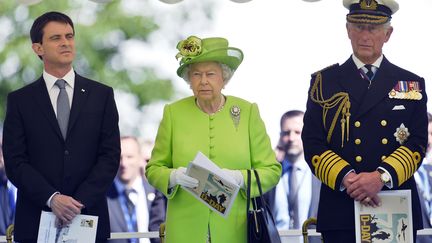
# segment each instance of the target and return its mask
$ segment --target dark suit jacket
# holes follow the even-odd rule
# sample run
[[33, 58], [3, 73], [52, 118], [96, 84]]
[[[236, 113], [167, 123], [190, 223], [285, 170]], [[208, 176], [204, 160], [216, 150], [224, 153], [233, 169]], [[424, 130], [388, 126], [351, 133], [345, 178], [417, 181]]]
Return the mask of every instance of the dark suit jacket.
[[[147, 204], [149, 215], [149, 231], [158, 231], [161, 223], [165, 221], [166, 201], [165, 197], [163, 194], [156, 190], [144, 179], [143, 184], [144, 190], [146, 194]], [[120, 192], [117, 189], [114, 183], [113, 183], [107, 195], [108, 209], [109, 209], [111, 230], [113, 232], [128, 232], [126, 221], [120, 204], [119, 195]], [[109, 243], [128, 243], [128, 239], [120, 239], [118, 240], [110, 240]], [[159, 243], [160, 241], [157, 237], [150, 240], [153, 243]]]
[[85, 205], [81, 213], [98, 216], [97, 239], [109, 238], [110, 232], [108, 210], [106, 200], [106, 193], [114, 178], [118, 169], [120, 153], [120, 143], [118, 123], [118, 116], [112, 88], [80, 76], [76, 73], [72, 104], [66, 141], [62, 137], [43, 77], [36, 81], [8, 95], [6, 116], [4, 124], [3, 146], [5, 166], [8, 177], [18, 189], [14, 235], [16, 241], [27, 240], [33, 240], [37, 238], [41, 210], [49, 210], [46, 204], [51, 195], [57, 191], [62, 194], [71, 196]]
[[[311, 190], [312, 196], [309, 208], [308, 218], [313, 217], [317, 218], [318, 205], [319, 201], [320, 187], [321, 183], [316, 177], [312, 175], [312, 186]], [[264, 197], [269, 206], [272, 211], [273, 217], [276, 217], [275, 210], [277, 206], [275, 202], [276, 191], [276, 187], [273, 187], [272, 190], [271, 190], [264, 194]], [[319, 237], [309, 237], [309, 242], [314, 243], [322, 242], [321, 241]], [[300, 222], [301, 225], [304, 222]], [[309, 227], [312, 228], [316, 228], [314, 227]]]
[[[419, 198], [413, 174], [420, 164], [426, 148], [428, 123], [427, 118], [425, 84], [424, 79], [391, 63], [384, 57], [383, 61], [368, 89], [351, 57], [344, 64], [332, 66], [313, 75], [311, 90], [318, 90], [314, 96], [310, 95], [307, 104], [302, 135], [305, 158], [315, 175], [323, 182], [321, 188], [317, 227], [319, 231], [336, 230], [351, 230], [355, 228], [353, 199], [344, 191], [339, 191], [344, 176], [353, 168], [357, 173], [374, 171], [380, 166], [386, 169], [391, 175], [394, 185], [393, 189], [404, 189], [411, 190], [412, 201], [413, 229], [422, 229], [422, 219]], [[336, 116], [336, 124], [333, 130], [330, 128], [338, 108], [337, 104], [334, 108], [329, 109], [323, 122], [323, 107], [311, 98], [322, 95], [322, 99], [329, 99], [334, 95], [338, 95], [347, 93], [350, 102], [349, 141], [345, 139], [348, 134], [347, 129], [341, 130], [341, 115]], [[418, 100], [389, 98], [389, 94], [399, 81], [416, 81], [421, 91], [422, 98]], [[402, 124], [409, 129], [410, 137], [401, 145], [393, 134], [401, 128]], [[315, 86], [321, 76], [321, 85]], [[342, 142], [343, 133], [345, 137], [343, 147]], [[328, 139], [328, 133], [333, 135]], [[388, 190], [384, 185], [383, 190]]]
[[[421, 190], [419, 190], [419, 195], [422, 212], [423, 220], [423, 227], [426, 228], [432, 228], [432, 226], [429, 219], [429, 215], [426, 209], [426, 204], [425, 206], [426, 201]], [[432, 187], [432, 165], [428, 164], [423, 164], [422, 166], [426, 172], [427, 177], [427, 181]], [[416, 243], [428, 243], [432, 242], [432, 237], [431, 235], [427, 235], [423, 236], [418, 235], [416, 241]]]

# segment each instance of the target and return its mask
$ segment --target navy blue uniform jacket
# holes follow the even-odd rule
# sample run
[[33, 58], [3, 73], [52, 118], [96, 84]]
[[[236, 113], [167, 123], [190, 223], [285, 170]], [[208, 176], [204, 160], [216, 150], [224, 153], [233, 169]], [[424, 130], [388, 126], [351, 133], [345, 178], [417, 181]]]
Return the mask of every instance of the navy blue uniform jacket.
[[[377, 71], [369, 89], [351, 58], [341, 65], [335, 65], [314, 74], [307, 104], [307, 110], [304, 117], [304, 125], [302, 136], [304, 146], [305, 158], [314, 174], [323, 182], [321, 188], [317, 227], [317, 231], [354, 229], [354, 206], [353, 201], [345, 191], [340, 191], [342, 179], [353, 168], [357, 173], [374, 171], [380, 166], [387, 170], [391, 175], [393, 180], [393, 189], [411, 189], [414, 230], [422, 228], [421, 208], [413, 174], [420, 165], [425, 153], [427, 141], [427, 99], [424, 79], [392, 64], [384, 57], [380, 67]], [[389, 98], [389, 94], [399, 81], [413, 81], [418, 85], [421, 95], [417, 94], [417, 100]], [[397, 129], [401, 130], [403, 126], [408, 129], [410, 135], [400, 144], [394, 134]], [[327, 113], [323, 113], [324, 102], [331, 106]], [[339, 105], [348, 100], [345, 107]], [[328, 102], [333, 95], [333, 102]], [[343, 127], [341, 121], [345, 121]], [[388, 189], [384, 185], [383, 190]]]
[[37, 238], [41, 210], [48, 210], [46, 203], [50, 196], [57, 191], [63, 194], [71, 196], [86, 206], [81, 213], [99, 216], [97, 238], [108, 238], [110, 234], [109, 216], [106, 200], [106, 193], [114, 178], [118, 169], [120, 153], [120, 143], [118, 123], [118, 116], [112, 88], [85, 78], [76, 73], [72, 104], [66, 141], [62, 137], [43, 77], [36, 81], [8, 95], [6, 116], [4, 124], [3, 146], [6, 171], [8, 177], [18, 189], [14, 234], [17, 241], [28, 240], [33, 240]]

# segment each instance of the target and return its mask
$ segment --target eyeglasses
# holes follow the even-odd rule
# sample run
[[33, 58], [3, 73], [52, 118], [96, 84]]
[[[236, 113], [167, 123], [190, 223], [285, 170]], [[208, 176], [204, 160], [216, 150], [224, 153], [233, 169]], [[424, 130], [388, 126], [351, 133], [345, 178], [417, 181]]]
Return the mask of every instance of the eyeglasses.
[[358, 33], [360, 33], [364, 31], [367, 31], [372, 34], [376, 34], [380, 32], [382, 30], [386, 28], [382, 25], [378, 25], [360, 24], [350, 24], [352, 30], [353, 30]]

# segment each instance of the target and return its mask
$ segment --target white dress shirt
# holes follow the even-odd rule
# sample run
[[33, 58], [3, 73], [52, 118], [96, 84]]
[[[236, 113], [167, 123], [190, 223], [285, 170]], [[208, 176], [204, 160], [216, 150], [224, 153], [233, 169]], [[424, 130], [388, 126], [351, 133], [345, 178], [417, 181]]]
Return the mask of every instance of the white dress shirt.
[[60, 90], [58, 86], [54, 84], [58, 79], [62, 79], [66, 81], [66, 85], [65, 88], [68, 96], [70, 108], [72, 106], [73, 96], [73, 91], [75, 79], [75, 73], [73, 69], [73, 67], [64, 77], [60, 78], [55, 77], [44, 70], [43, 73], [43, 78], [45, 81], [46, 86], [48, 91], [51, 103], [55, 113], [57, 116], [57, 98], [59, 94]]
[[[137, 193], [137, 197], [133, 198], [130, 198], [133, 203], [134, 203], [136, 212], [138, 231], [141, 232], [148, 232], [149, 222], [149, 216], [147, 202], [147, 195], [144, 189], [143, 182], [143, 178], [141, 177], [137, 177], [139, 178], [136, 178], [132, 186], [132, 190], [133, 188]], [[141, 238], [139, 243], [150, 243], [150, 240], [147, 238]]]

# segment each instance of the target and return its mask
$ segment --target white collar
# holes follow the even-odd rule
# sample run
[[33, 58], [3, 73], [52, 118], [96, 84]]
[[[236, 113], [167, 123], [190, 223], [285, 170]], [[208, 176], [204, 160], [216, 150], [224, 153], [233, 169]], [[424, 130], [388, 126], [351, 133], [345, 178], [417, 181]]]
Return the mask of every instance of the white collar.
[[[353, 60], [358, 69], [362, 68], [365, 64], [353, 54], [352, 57]], [[372, 62], [372, 66], [377, 67], [375, 68], [379, 68], [383, 59], [383, 54], [381, 54], [381, 55], [373, 64]]]
[[[46, 72], [45, 68], [43, 71], [43, 78], [48, 89], [49, 91], [55, 84], [55, 83], [59, 78], [56, 77]], [[63, 77], [61, 79], [65, 80], [67, 85], [69, 85], [73, 90], [74, 86], [75, 78], [75, 73], [73, 68], [71, 68], [71, 70]]]

